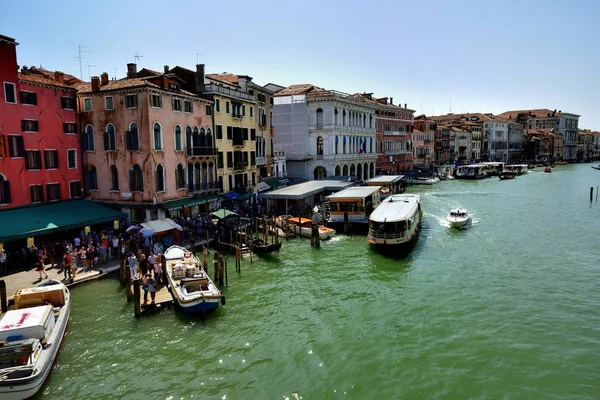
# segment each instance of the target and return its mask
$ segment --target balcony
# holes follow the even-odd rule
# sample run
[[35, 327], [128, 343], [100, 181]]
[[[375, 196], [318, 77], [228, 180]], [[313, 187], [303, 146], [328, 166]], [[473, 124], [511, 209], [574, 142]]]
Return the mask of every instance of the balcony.
[[189, 157], [210, 156], [216, 156], [217, 154], [217, 149], [213, 147], [193, 147], [187, 146], [186, 149], [186, 155]]
[[248, 167], [249, 163], [246, 161], [237, 161], [239, 162], [235, 162], [233, 166], [234, 171], [240, 170], [244, 170]]
[[218, 182], [213, 182], [211, 183], [196, 183], [198, 184], [190, 183], [188, 185], [188, 192], [191, 193], [196, 193], [211, 192], [220, 190], [220, 188], [218, 184]]
[[205, 84], [205, 93], [208, 94], [216, 94], [214, 93], [220, 94], [231, 97], [255, 103], [254, 97], [248, 94], [243, 92], [218, 85], [214, 84]]
[[256, 157], [256, 165], [260, 166], [268, 164], [267, 163], [267, 157]]
[[384, 131], [384, 135], [387, 136], [406, 136], [407, 134], [407, 132], [401, 131]]
[[234, 137], [232, 140], [232, 145], [238, 147], [242, 147], [246, 144], [245, 143], [242, 137]]
[[242, 117], [242, 114], [236, 113], [232, 113], [231, 116], [234, 119], [242, 119], [243, 115]]

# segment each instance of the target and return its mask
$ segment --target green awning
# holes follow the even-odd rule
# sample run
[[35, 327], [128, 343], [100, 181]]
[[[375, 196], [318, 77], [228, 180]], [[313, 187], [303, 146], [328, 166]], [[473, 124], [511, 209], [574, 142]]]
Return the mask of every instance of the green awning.
[[234, 212], [224, 209], [220, 209], [220, 210], [213, 212], [212, 215], [219, 219], [225, 219], [229, 217], [235, 217], [240, 216]]
[[207, 203], [220, 198], [219, 194], [214, 194], [210, 195], [184, 198], [175, 200], [168, 201], [160, 205], [164, 208], [169, 211], [177, 210], [186, 207], [191, 207]]
[[59, 231], [73, 229], [85, 226], [112, 222], [123, 217], [122, 213], [88, 200], [72, 200], [36, 206], [32, 206], [2, 211], [0, 213], [0, 242], [7, 241], [48, 234]]
[[273, 178], [271, 179], [270, 179], [263, 181], [271, 187], [271, 188], [276, 189], [284, 185], [279, 179]]
[[242, 200], [246, 200], [254, 196], [254, 193], [246, 193], [246, 194], [239, 196], [237, 200], [244, 201]]

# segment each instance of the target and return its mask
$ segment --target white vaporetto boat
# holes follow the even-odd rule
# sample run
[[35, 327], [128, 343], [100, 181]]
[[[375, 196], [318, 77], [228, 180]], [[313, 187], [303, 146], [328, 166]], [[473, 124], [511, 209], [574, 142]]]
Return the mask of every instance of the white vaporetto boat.
[[32, 397], [40, 390], [48, 377], [59, 352], [68, 324], [70, 312], [70, 293], [67, 287], [59, 281], [50, 279], [43, 281], [35, 287], [31, 288], [18, 290], [14, 296], [15, 306], [0, 318], [0, 377], [0, 399], [23, 399]]
[[217, 309], [220, 301], [225, 305], [225, 299], [223, 295], [206, 273], [202, 267], [200, 260], [190, 251], [179, 246], [171, 246], [164, 253], [166, 261], [166, 270], [169, 287], [170, 292], [174, 300], [181, 308], [185, 313], [200, 313], [205, 314], [213, 311]]
[[440, 179], [436, 177], [410, 177], [404, 176], [403, 180], [406, 184], [415, 185], [432, 185], [437, 183], [440, 182]]
[[464, 209], [459, 208], [457, 209], [452, 209], [447, 216], [446, 219], [449, 224], [450, 228], [460, 228], [465, 226], [471, 221], [471, 217], [468, 211]]
[[396, 249], [409, 248], [416, 240], [421, 229], [422, 212], [420, 204], [420, 196], [413, 194], [391, 195], [383, 201], [373, 212], [370, 216], [369, 230], [367, 239], [369, 243], [380, 249]]

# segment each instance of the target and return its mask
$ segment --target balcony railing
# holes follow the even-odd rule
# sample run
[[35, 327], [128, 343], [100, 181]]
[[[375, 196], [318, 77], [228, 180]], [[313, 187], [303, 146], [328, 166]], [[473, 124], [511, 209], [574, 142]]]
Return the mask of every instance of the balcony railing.
[[212, 191], [220, 190], [220, 188], [217, 182], [212, 182], [214, 183], [200, 183], [196, 184], [192, 183], [188, 183], [188, 192], [193, 193], [205, 192]]
[[256, 157], [256, 165], [266, 165], [267, 163], [267, 157]]
[[205, 91], [207, 94], [212, 93], [217, 93], [222, 94], [227, 96], [244, 100], [249, 101], [255, 103], [254, 97], [246, 93], [218, 85], [214, 84], [206, 84], [205, 87]]
[[239, 161], [241, 162], [235, 162], [233, 168], [235, 170], [243, 170], [247, 168], [249, 164], [250, 163], [243, 161]]
[[237, 119], [242, 119], [242, 114], [237, 113], [233, 113], [231, 114], [232, 118]]
[[203, 156], [216, 156], [217, 154], [217, 149], [213, 147], [193, 147], [187, 146], [186, 149], [186, 154], [188, 157]]
[[401, 131], [384, 131], [384, 135], [389, 136], [406, 136], [407, 132]]
[[244, 142], [243, 138], [238, 138], [234, 137], [232, 140], [232, 145], [235, 146], [239, 146], [243, 147], [244, 146]]

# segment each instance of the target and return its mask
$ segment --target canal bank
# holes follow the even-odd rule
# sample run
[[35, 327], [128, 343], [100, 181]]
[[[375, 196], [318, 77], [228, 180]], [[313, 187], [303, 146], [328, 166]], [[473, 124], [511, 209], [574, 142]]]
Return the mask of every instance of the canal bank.
[[[170, 310], [136, 320], [117, 279], [106, 279], [74, 288], [71, 326], [52, 377], [44, 389], [47, 398], [99, 398], [109, 396], [133, 398], [315, 398], [458, 398], [596, 398], [600, 388], [596, 357], [600, 327], [600, 297], [597, 288], [599, 250], [595, 238], [600, 219], [600, 204], [589, 201], [589, 188], [600, 183], [600, 174], [586, 165], [557, 167], [550, 175], [534, 171], [513, 180], [447, 181], [428, 188], [412, 187], [407, 191], [420, 193], [424, 210], [423, 231], [414, 249], [406, 259], [392, 260], [370, 250], [364, 236], [337, 236], [313, 249], [308, 239], [290, 239], [277, 254], [243, 263], [242, 274], [230, 273], [226, 305], [207, 318], [192, 318]], [[443, 225], [448, 210], [461, 206], [474, 213], [472, 228], [455, 232]]]

